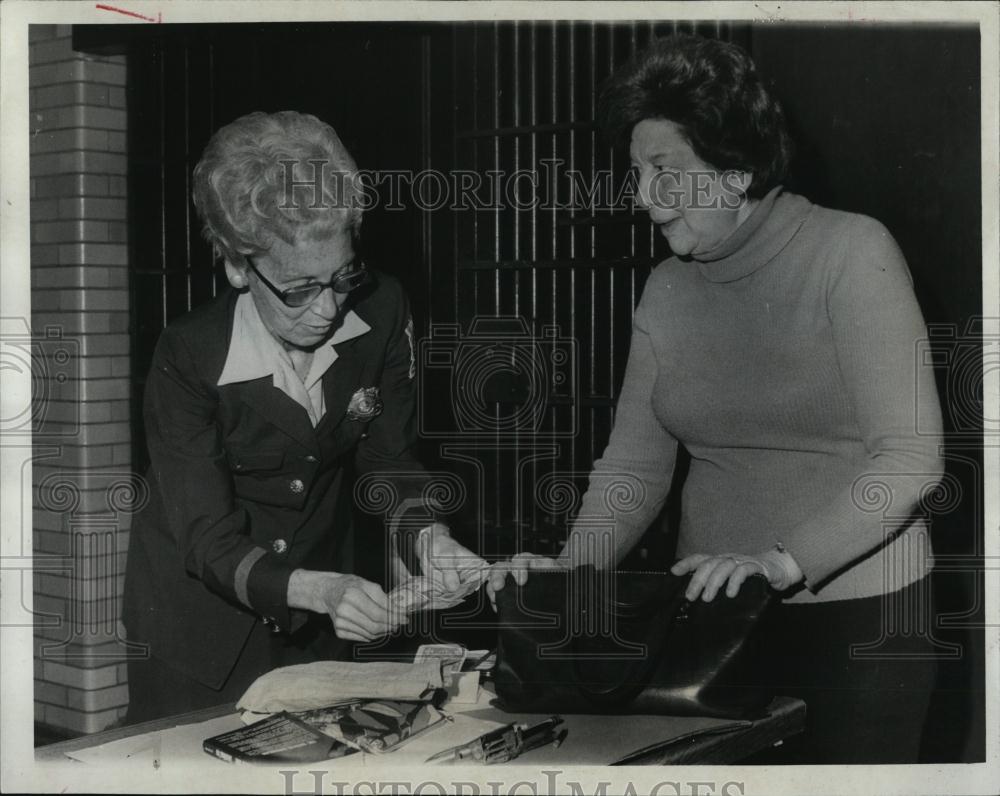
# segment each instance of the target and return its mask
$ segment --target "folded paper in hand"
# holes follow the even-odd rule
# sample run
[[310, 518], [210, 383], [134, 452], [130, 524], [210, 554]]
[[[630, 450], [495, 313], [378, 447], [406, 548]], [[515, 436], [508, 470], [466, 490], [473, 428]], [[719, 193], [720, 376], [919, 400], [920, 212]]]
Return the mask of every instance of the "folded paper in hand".
[[282, 667], [261, 676], [250, 686], [237, 703], [237, 709], [259, 713], [272, 713], [282, 711], [300, 711], [326, 707], [342, 701], [354, 699], [379, 699], [418, 700], [425, 699], [435, 690], [443, 687], [440, 662], [428, 661], [420, 663], [319, 661], [313, 663]]
[[441, 610], [457, 606], [482, 586], [489, 574], [489, 566], [484, 561], [484, 565], [459, 572], [460, 583], [456, 589], [447, 589], [439, 577], [422, 575], [404, 577], [388, 595], [390, 609], [402, 613], [410, 613], [422, 610]]

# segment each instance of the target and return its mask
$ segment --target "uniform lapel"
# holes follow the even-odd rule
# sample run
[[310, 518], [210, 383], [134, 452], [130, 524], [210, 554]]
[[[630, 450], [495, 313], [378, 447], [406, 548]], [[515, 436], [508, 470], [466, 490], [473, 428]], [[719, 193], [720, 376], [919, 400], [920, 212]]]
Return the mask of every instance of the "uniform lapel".
[[357, 338], [335, 345], [338, 357], [323, 376], [323, 386], [326, 411], [323, 421], [329, 423], [334, 429], [343, 421], [352, 396], [361, 387], [375, 385], [364, 385], [360, 384], [363, 367], [363, 359], [357, 354]]
[[[307, 410], [280, 389], [274, 386], [274, 376], [270, 373], [256, 377], [244, 375], [265, 370], [266, 366], [254, 360], [254, 354], [262, 344], [254, 344], [253, 320], [248, 325], [245, 315], [240, 315], [240, 294], [234, 292], [229, 306], [227, 340], [220, 377], [220, 389], [229, 390], [263, 419], [314, 453], [318, 451], [318, 442]], [[248, 344], [253, 350], [234, 353], [233, 348], [237, 341], [244, 349]], [[227, 378], [231, 356], [236, 375]], [[234, 336], [237, 326], [241, 326], [238, 338]]]
[[314, 453], [318, 451], [318, 444], [313, 426], [306, 409], [282, 391], [274, 386], [272, 377], [268, 376], [234, 385], [240, 390], [242, 401], [270, 423]]
[[320, 425], [333, 429], [339, 426], [345, 416], [352, 397], [359, 388], [376, 385], [365, 385], [360, 383], [366, 359], [363, 354], [366, 340], [373, 325], [372, 320], [365, 310], [363, 301], [359, 304], [352, 300], [351, 310], [354, 317], [350, 324], [352, 328], [345, 333], [350, 336], [341, 342], [335, 342], [333, 347], [337, 354], [337, 358], [325, 373], [322, 380], [324, 393], [325, 413]]

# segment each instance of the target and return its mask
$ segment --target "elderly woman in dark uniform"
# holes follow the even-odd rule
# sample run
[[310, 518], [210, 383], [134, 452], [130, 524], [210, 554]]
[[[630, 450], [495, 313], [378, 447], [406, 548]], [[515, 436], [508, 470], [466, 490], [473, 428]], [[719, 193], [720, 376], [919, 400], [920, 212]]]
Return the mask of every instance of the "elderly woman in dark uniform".
[[[215, 133], [194, 173], [194, 199], [206, 236], [223, 262], [231, 289], [168, 326], [159, 340], [146, 386], [144, 414], [151, 464], [148, 477], [152, 498], [132, 530], [126, 576], [124, 619], [130, 640], [146, 645], [149, 658], [129, 664], [130, 722], [235, 700], [255, 677], [276, 666], [343, 654], [349, 641], [371, 641], [396, 629], [381, 586], [341, 570], [346, 533], [339, 505], [348, 464], [361, 476], [382, 473], [402, 504], [418, 507], [427, 476], [415, 456], [413, 328], [405, 296], [395, 279], [369, 271], [354, 248], [361, 219], [352, 159], [333, 130], [314, 117], [292, 112], [246, 115]], [[410, 517], [396, 527], [415, 528], [412, 539], [397, 539], [401, 549], [414, 550], [426, 573], [457, 586], [457, 567], [442, 571], [434, 562], [482, 563], [453, 539], [427, 508], [423, 528]]]
[[[636, 310], [629, 359], [609, 445], [595, 465], [578, 517], [602, 516], [605, 474], [630, 473], [643, 483], [646, 499], [640, 510], [617, 515], [611, 539], [598, 540], [578, 521], [557, 561], [522, 555], [512, 565], [522, 583], [529, 568], [587, 563], [611, 567], [632, 548], [666, 501], [679, 444], [692, 456], [681, 499], [677, 575], [692, 573], [687, 598], [709, 600], [733, 597], [749, 574], [763, 574], [781, 595], [767, 643], [769, 679], [778, 693], [800, 696], [808, 703], [808, 730], [785, 759], [810, 763], [914, 762], [935, 672], [930, 640], [916, 633], [905, 639], [886, 637], [888, 623], [919, 622], [909, 611], [929, 611], [928, 576], [933, 560], [918, 500], [940, 480], [940, 411], [932, 374], [916, 360], [917, 343], [927, 334], [902, 254], [886, 228], [871, 218], [821, 207], [782, 188], [790, 148], [780, 108], [765, 89], [745, 52], [729, 43], [678, 35], [658, 42], [613, 76], [600, 96], [604, 129], [627, 139], [642, 201], [673, 253], [653, 271]], [[502, 588], [504, 572], [498, 567], [489, 588]], [[917, 433], [917, 407], [930, 422]]]

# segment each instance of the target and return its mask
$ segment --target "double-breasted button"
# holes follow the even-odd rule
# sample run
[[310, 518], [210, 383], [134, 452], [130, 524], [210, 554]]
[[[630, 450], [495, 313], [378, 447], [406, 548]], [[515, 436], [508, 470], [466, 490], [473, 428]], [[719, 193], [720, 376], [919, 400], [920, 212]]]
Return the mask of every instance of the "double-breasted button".
[[310, 454], [305, 456], [304, 459], [307, 463], [316, 463], [318, 459], [314, 456]]
[[274, 552], [279, 554], [283, 554], [287, 551], [288, 547], [288, 543], [284, 539], [280, 539], [280, 538], [273, 541], [272, 546]]
[[304, 482], [300, 479], [293, 479], [289, 484], [290, 491], [296, 494], [301, 494], [304, 490]]
[[370, 437], [368, 432], [364, 432], [360, 435], [360, 439], [365, 440], [366, 440]]

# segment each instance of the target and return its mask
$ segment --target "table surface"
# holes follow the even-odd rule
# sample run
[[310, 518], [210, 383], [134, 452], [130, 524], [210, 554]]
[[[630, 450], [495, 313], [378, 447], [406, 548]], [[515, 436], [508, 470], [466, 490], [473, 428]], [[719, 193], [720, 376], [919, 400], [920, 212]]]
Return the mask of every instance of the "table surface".
[[[754, 722], [733, 722], [692, 717], [658, 716], [592, 716], [563, 714], [569, 734], [562, 746], [535, 749], [518, 760], [525, 765], [576, 764], [608, 765], [622, 762], [632, 765], [671, 764], [725, 764], [737, 762], [802, 731], [806, 710], [803, 701], [779, 697], [772, 702], [767, 716]], [[39, 747], [35, 751], [35, 759], [41, 762], [100, 754], [99, 747], [115, 744], [105, 750], [102, 762], [112, 762], [155, 750], [155, 755], [173, 755], [181, 759], [207, 758], [200, 745], [204, 739], [242, 725], [231, 703]], [[506, 714], [488, 704], [491, 695], [484, 688], [480, 702], [469, 705], [445, 705], [455, 719], [444, 731], [432, 730], [407, 742], [394, 752], [384, 756], [387, 763], [419, 764], [436, 751], [477, 736], [487, 729], [509, 721], [543, 719], [542, 715]]]

